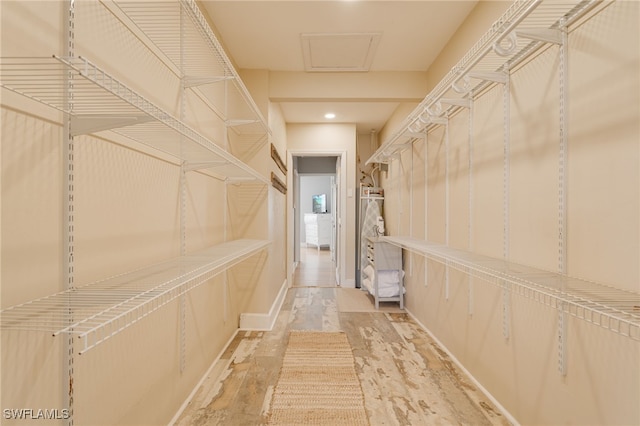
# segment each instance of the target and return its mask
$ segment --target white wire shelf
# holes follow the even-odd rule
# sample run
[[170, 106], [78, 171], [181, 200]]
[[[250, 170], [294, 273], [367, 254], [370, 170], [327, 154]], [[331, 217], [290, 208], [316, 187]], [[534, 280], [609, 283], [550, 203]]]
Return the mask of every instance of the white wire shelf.
[[502, 78], [514, 67], [529, 57], [541, 47], [550, 43], [560, 44], [560, 31], [583, 16], [601, 2], [600, 0], [516, 0], [507, 10], [405, 119], [397, 131], [384, 141], [365, 163], [388, 163], [402, 151], [435, 126], [446, 124], [447, 116], [468, 105], [474, 95]]
[[81, 354], [110, 338], [168, 303], [235, 265], [258, 253], [269, 245], [270, 241], [241, 239], [224, 243], [193, 253], [77, 288], [65, 291], [8, 308], [0, 311], [0, 323], [2, 330], [16, 330], [48, 332], [54, 336], [65, 334], [77, 336]]
[[266, 121], [199, 8], [194, 0], [182, 0], [169, 2], [145, 2], [117, 1], [116, 5], [176, 67], [183, 73], [184, 86], [201, 94], [220, 112], [224, 115], [225, 122], [235, 133], [256, 135], [256, 140], [265, 140], [259, 136], [270, 132]]
[[408, 237], [385, 236], [380, 239], [480, 279], [510, 290], [516, 294], [531, 299], [632, 339], [640, 341], [640, 294], [622, 290], [581, 279], [571, 277], [473, 253], [455, 249], [421, 240]]
[[169, 154], [189, 164], [198, 164], [200, 169], [208, 169], [222, 180], [258, 180], [268, 184], [265, 177], [196, 131], [152, 103], [83, 57], [65, 58], [54, 56], [50, 58], [18, 57], [0, 57], [0, 77], [2, 87], [69, 114], [72, 136], [109, 130]]

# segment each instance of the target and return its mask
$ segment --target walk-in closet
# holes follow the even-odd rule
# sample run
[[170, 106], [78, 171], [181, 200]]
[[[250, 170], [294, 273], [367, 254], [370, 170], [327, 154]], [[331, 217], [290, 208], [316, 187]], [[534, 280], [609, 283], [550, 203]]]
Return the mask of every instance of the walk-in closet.
[[[633, 0], [304, 1], [116, 0], [2, 1], [0, 5], [1, 166], [0, 185], [0, 425], [109, 425], [310, 424], [329, 424], [640, 425], [640, 2]], [[299, 167], [322, 158], [331, 160], [330, 186], [302, 197], [301, 176], [315, 174]]]

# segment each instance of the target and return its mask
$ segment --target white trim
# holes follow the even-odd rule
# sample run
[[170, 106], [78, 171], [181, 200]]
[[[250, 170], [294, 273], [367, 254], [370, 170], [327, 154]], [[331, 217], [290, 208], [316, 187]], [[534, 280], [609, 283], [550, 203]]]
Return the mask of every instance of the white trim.
[[520, 424], [506, 408], [481, 384], [447, 348], [414, 314], [405, 307], [405, 310], [414, 321], [436, 342], [440, 349], [442, 349], [474, 384], [496, 407], [505, 418], [514, 426], [520, 426]]
[[240, 313], [240, 319], [239, 330], [255, 330], [268, 331], [272, 330], [285, 298], [286, 293], [288, 289], [288, 281], [285, 279], [277, 296], [268, 314], [260, 313]]
[[179, 419], [182, 415], [186, 408], [188, 407], [198, 391], [203, 385], [205, 381], [210, 375], [217, 364], [220, 360], [222, 356], [241, 330], [237, 329], [222, 348], [222, 349], [213, 361], [207, 370], [203, 375], [197, 384], [195, 385], [190, 393], [168, 424], [169, 426], [173, 426]]
[[[324, 151], [317, 149], [288, 149], [287, 154], [288, 164], [293, 165], [293, 157], [306, 156], [333, 156], [340, 157], [340, 161], [341, 169], [339, 185], [339, 211], [338, 224], [341, 228], [340, 233], [340, 237], [338, 242], [339, 264], [340, 275], [337, 282], [341, 287], [355, 287], [354, 279], [346, 280], [346, 271], [347, 267], [346, 260], [347, 208], [347, 189], [348, 184], [347, 177], [347, 150], [330, 150]], [[294, 219], [293, 215], [287, 215], [287, 260], [287, 278], [293, 283], [293, 258], [294, 243], [292, 244], [294, 237]], [[293, 201], [293, 196], [292, 191], [287, 191], [287, 207], [288, 211], [292, 211]], [[293, 188], [293, 173], [287, 173], [287, 187]]]
[[303, 172], [299, 172], [298, 175], [298, 177], [302, 177], [307, 176], [305, 177], [322, 176], [335, 176], [336, 174], [335, 172], [331, 173], [325, 173], [315, 172], [307, 173]]

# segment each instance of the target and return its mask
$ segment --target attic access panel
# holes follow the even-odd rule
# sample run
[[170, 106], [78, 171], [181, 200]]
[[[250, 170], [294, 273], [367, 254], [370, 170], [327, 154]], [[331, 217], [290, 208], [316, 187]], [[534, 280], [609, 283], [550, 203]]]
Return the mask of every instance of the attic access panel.
[[369, 71], [382, 33], [322, 33], [320, 34], [301, 34], [301, 40], [306, 71], [325, 72], [362, 72]]

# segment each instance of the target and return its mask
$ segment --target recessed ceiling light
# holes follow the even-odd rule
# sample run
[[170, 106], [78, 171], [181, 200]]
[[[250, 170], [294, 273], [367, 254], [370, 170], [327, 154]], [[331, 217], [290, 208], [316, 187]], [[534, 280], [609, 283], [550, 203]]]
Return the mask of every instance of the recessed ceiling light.
[[332, 119], [335, 118], [336, 115], [333, 113], [327, 113], [323, 116], [328, 119]]

